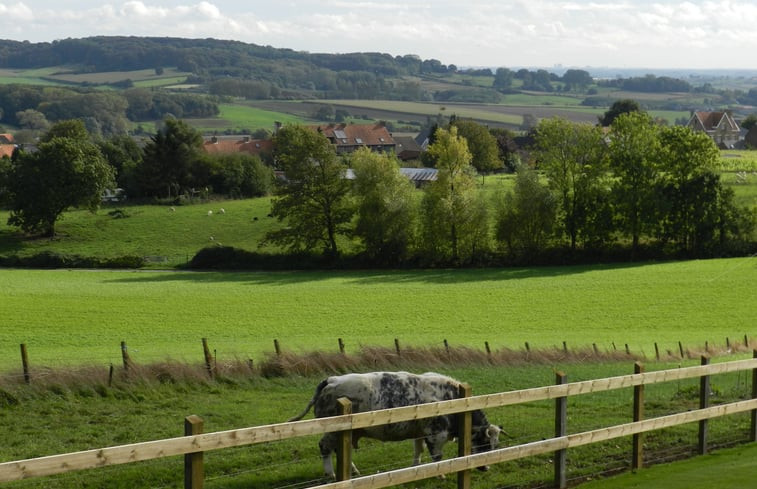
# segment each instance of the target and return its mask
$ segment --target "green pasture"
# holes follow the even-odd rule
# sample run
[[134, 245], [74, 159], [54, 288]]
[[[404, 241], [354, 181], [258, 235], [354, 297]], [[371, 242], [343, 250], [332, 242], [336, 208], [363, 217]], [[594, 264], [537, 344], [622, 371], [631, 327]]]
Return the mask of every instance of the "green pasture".
[[529, 92], [517, 93], [504, 95], [502, 105], [536, 105], [559, 106], [579, 106], [583, 98], [569, 95], [553, 95], [541, 93]]
[[28, 255], [47, 250], [67, 254], [103, 257], [114, 257], [126, 255], [146, 256], [155, 266], [168, 267], [186, 263], [199, 250], [207, 246], [224, 245], [254, 250], [266, 232], [278, 225], [276, 220], [268, 217], [270, 210], [270, 197], [244, 200], [217, 201], [174, 207], [151, 205], [110, 204], [104, 206], [94, 213], [84, 210], [74, 210], [65, 213], [56, 226], [58, 236], [54, 239], [24, 239], [16, 229], [7, 226], [8, 211], [0, 211], [0, 255], [9, 254]]
[[217, 118], [207, 119], [190, 119], [186, 121], [198, 130], [209, 133], [228, 129], [237, 130], [249, 130], [262, 129], [273, 130], [275, 122], [290, 123], [305, 123], [306, 121], [303, 117], [288, 113], [263, 109], [244, 104], [225, 103], [219, 105], [220, 113]]
[[757, 466], [754, 462], [757, 457], [757, 443], [718, 451], [707, 455], [670, 464], [656, 466], [636, 472], [582, 484], [580, 489], [710, 489], [715, 487], [724, 488], [749, 488], [757, 478]]
[[752, 173], [757, 172], [757, 150], [721, 150], [720, 154], [719, 167], [722, 171], [738, 172], [742, 171]]
[[[5, 379], [0, 385], [0, 422], [4, 427], [0, 462], [173, 437], [182, 435], [184, 418], [192, 413], [203, 418], [205, 433], [284, 422], [304, 408], [318, 382], [325, 376], [264, 378], [254, 373], [228, 376], [212, 381], [199, 377], [182, 381], [180, 369], [163, 371], [163, 382], [139, 378], [125, 379], [119, 366], [113, 384], [107, 385], [107, 369], [56, 376], [54, 372], [34, 371], [31, 386]], [[324, 482], [316, 435], [292, 440], [205, 452], [205, 487], [217, 489], [251, 489], [304, 488]], [[634, 370], [631, 361], [608, 364], [577, 363], [477, 368], [439, 368], [435, 369], [471, 384], [475, 395], [552, 385], [556, 369], [567, 374], [570, 382], [628, 374]], [[182, 456], [3, 484], [9, 488], [80, 489], [84, 488], [181, 487]], [[569, 398], [569, 434], [631, 421], [631, 388]], [[554, 402], [536, 402], [487, 410], [489, 420], [503, 425], [507, 433], [501, 440], [502, 447], [550, 438], [554, 432]], [[529, 487], [552, 480], [551, 456], [537, 456], [493, 466], [487, 473], [473, 472], [473, 487]], [[567, 451], [568, 477], [594, 476], [609, 467], [627, 469], [631, 448], [630, 437]], [[405, 467], [411, 464], [412, 445], [411, 441], [383, 443], [363, 438], [352, 459], [365, 474]], [[668, 410], [679, 412], [697, 408], [696, 379], [646, 387], [647, 417], [661, 416]], [[647, 435], [645, 445], [646, 459], [654, 461], [673, 452], [689, 455], [696, 444], [696, 423]], [[710, 421], [710, 438], [713, 443], [745, 442], [749, 415], [738, 415]], [[749, 386], [742, 376], [734, 374], [713, 378], [716, 402], [730, 402], [748, 394]], [[726, 476], [723, 471], [740, 465], [738, 455], [748, 456], [752, 452], [741, 449], [735, 453], [694, 459], [701, 462], [717, 457], [722, 463], [710, 465], [709, 480]], [[455, 488], [454, 476], [442, 481], [433, 478], [400, 487], [422, 489]], [[648, 363], [647, 371], [675, 368], [680, 364]], [[455, 457], [455, 443], [446, 445], [444, 458]], [[728, 480], [738, 481], [733, 473]]]
[[272, 130], [276, 121], [284, 123], [304, 123], [305, 121], [300, 117], [273, 111], [263, 110], [245, 105], [219, 104], [220, 113], [219, 117], [230, 123], [233, 128], [247, 128], [252, 127]]
[[391, 347], [396, 337], [405, 345], [434, 346], [446, 339], [452, 344], [482, 349], [486, 341], [494, 348], [521, 349], [526, 341], [534, 348], [586, 347], [595, 342], [603, 351], [628, 345], [632, 352], [654, 356], [655, 341], [663, 354], [677, 352], [679, 340], [688, 348], [724, 347], [727, 338], [734, 342], [757, 335], [754, 287], [757, 277], [757, 261], [751, 258], [666, 263], [476, 270], [273, 272], [193, 272], [171, 271], [0, 270], [0, 315], [3, 319], [0, 371], [18, 366], [18, 344], [27, 343], [34, 365], [93, 363], [105, 366], [120, 359], [119, 341], [127, 341], [136, 362], [147, 363], [168, 359], [201, 359], [200, 338], [207, 338], [220, 359], [245, 358], [261, 359], [277, 338], [286, 351], [335, 350], [338, 338], [343, 338], [349, 351], [357, 351], [362, 345]]

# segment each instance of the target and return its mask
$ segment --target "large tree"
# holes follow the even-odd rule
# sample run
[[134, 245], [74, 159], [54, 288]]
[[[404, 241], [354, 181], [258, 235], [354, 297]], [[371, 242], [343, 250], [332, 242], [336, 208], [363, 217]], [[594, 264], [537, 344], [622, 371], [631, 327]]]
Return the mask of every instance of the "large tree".
[[326, 256], [333, 257], [338, 255], [337, 235], [350, 233], [350, 223], [354, 210], [349, 194], [350, 183], [345, 178], [346, 166], [338, 159], [333, 147], [324, 135], [301, 125], [288, 125], [281, 128], [275, 136], [275, 160], [279, 168], [284, 171], [285, 178], [278, 182], [271, 213], [281, 221], [286, 221], [286, 227], [267, 233], [265, 241], [282, 245], [293, 251], [312, 250], [320, 246]]
[[660, 194], [664, 197], [661, 222], [661, 231], [663, 239], [675, 241], [681, 251], [693, 251], [698, 247], [696, 233], [703, 208], [702, 193], [712, 194], [714, 199], [718, 196], [719, 178], [714, 177], [714, 170], [720, 153], [712, 139], [702, 132], [696, 132], [687, 127], [674, 126], [661, 129], [663, 179]]
[[554, 198], [547, 186], [540, 183], [538, 173], [534, 170], [526, 166], [522, 166], [518, 169], [514, 187], [497, 200], [496, 235], [497, 240], [505, 246], [512, 256], [533, 256], [544, 249], [552, 233], [555, 222], [556, 203]]
[[539, 166], [544, 172], [548, 180], [550, 188], [557, 195], [558, 214], [564, 233], [568, 236], [571, 249], [575, 249], [579, 238], [588, 243], [604, 238], [608, 233], [606, 191], [604, 179], [607, 169], [607, 149], [602, 128], [586, 124], [578, 124], [559, 118], [543, 119], [536, 128], [536, 147], [535, 156]]
[[466, 139], [472, 157], [471, 164], [479, 173], [489, 172], [503, 168], [503, 162], [499, 157], [499, 148], [495, 138], [486, 127], [472, 120], [466, 119], [456, 119], [450, 123], [457, 128], [458, 135]]
[[475, 170], [471, 164], [472, 157], [465, 139], [458, 135], [456, 126], [451, 126], [449, 130], [437, 129], [436, 140], [427, 150], [436, 162], [439, 177], [427, 187], [422, 202], [423, 230], [423, 245], [430, 258], [443, 261], [464, 262], [472, 260], [480, 250], [488, 246], [487, 206], [476, 187], [475, 180]]
[[632, 99], [624, 99], [615, 101], [607, 111], [603, 115], [598, 117], [600, 123], [604, 126], [610, 126], [615, 119], [621, 114], [633, 112], [640, 112], [641, 108], [638, 102]]
[[164, 121], [163, 126], [144, 147], [143, 158], [139, 173], [141, 187], [145, 195], [159, 197], [176, 197], [182, 192], [198, 184], [202, 185], [206, 183], [195, 176], [201, 166], [204, 155], [202, 137], [200, 133], [181, 120], [168, 118]]
[[648, 114], [641, 112], [622, 113], [613, 121], [610, 136], [610, 156], [611, 166], [614, 171], [613, 198], [618, 219], [619, 229], [623, 234], [631, 238], [632, 254], [637, 253], [640, 237], [653, 233], [656, 202], [655, 187], [659, 178], [659, 162], [661, 151], [659, 128]]
[[59, 127], [55, 126], [51, 128], [51, 134], [73, 134], [74, 137], [61, 136], [45, 137], [38, 147], [38, 151], [33, 153], [20, 153], [13, 163], [8, 175], [7, 190], [11, 212], [8, 223], [31, 233], [39, 233], [45, 236], [54, 236], [56, 223], [64, 211], [72, 207], [85, 207], [94, 211], [99, 205], [103, 190], [114, 185], [114, 171], [104, 158], [98, 147], [85, 137], [75, 137], [87, 133], [79, 131], [76, 127], [80, 122], [67, 122]]
[[397, 264], [407, 257], [415, 238], [417, 208], [413, 184], [399, 172], [399, 165], [396, 157], [372, 152], [365, 147], [352, 154], [351, 163], [355, 174], [354, 191], [357, 207], [357, 217], [355, 233], [362, 241], [367, 256], [377, 262], [392, 264]]

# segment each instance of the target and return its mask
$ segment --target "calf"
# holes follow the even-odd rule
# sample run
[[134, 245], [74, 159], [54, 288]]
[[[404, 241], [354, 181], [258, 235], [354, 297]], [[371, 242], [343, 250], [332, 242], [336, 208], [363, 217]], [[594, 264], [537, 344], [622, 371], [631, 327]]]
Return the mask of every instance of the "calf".
[[[346, 397], [351, 401], [353, 413], [407, 406], [459, 398], [460, 382], [446, 376], [434, 373], [418, 375], [405, 372], [374, 372], [361, 374], [350, 374], [329, 377], [318, 385], [313, 397], [303, 412], [288, 421], [301, 420], [313, 406], [316, 419], [337, 415], [337, 398]], [[434, 462], [442, 459], [442, 446], [448, 441], [458, 436], [458, 422], [456, 414], [428, 418], [354, 430], [352, 442], [356, 449], [360, 437], [374, 438], [383, 441], [396, 441], [413, 439], [415, 451], [413, 465], [420, 464], [424, 441]], [[496, 447], [500, 431], [498, 426], [490, 424], [481, 410], [474, 410], [472, 414], [472, 436], [474, 453], [490, 450]], [[325, 474], [334, 478], [332, 455], [336, 448], [338, 436], [334, 433], [327, 433], [320, 439], [319, 446]]]

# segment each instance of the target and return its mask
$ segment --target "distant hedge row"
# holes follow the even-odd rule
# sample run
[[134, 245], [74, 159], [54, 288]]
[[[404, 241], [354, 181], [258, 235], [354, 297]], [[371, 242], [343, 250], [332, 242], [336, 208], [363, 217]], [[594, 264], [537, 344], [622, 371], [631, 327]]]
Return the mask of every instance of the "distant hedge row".
[[0, 266], [12, 268], [33, 268], [44, 269], [67, 268], [103, 268], [107, 269], [126, 268], [142, 268], [146, 263], [143, 257], [130, 255], [108, 258], [86, 257], [78, 255], [67, 255], [48, 251], [28, 256], [19, 256], [15, 255], [5, 256], [0, 256]]

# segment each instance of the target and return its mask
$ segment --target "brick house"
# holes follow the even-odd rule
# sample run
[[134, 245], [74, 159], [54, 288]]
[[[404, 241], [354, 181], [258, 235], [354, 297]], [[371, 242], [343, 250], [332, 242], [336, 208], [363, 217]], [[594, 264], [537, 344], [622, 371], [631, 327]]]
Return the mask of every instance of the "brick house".
[[687, 126], [696, 131], [701, 131], [707, 133], [720, 148], [725, 149], [733, 148], [740, 141], [740, 128], [729, 112], [725, 111], [719, 112], [709, 112], [693, 112]]
[[253, 139], [248, 136], [238, 137], [222, 137], [214, 136], [204, 141], [203, 148], [209, 154], [222, 154], [247, 153], [259, 156], [272, 153], [273, 149], [273, 142], [269, 139]]
[[323, 134], [331, 143], [335, 147], [337, 154], [350, 153], [355, 151], [361, 147], [365, 147], [377, 152], [396, 152], [397, 145], [388, 129], [381, 123], [375, 124], [332, 124], [312, 126], [313, 129]]

